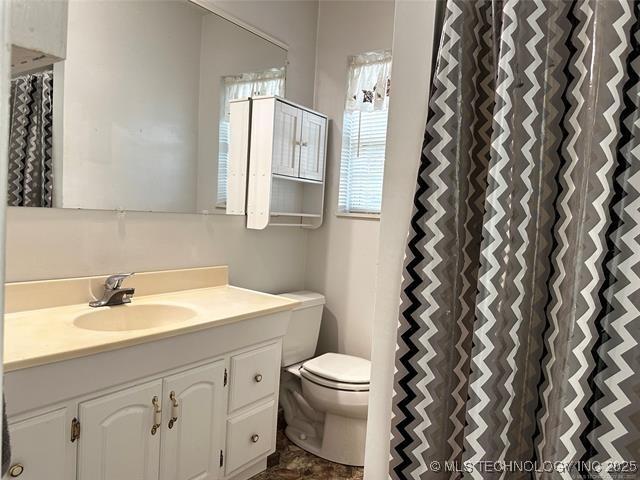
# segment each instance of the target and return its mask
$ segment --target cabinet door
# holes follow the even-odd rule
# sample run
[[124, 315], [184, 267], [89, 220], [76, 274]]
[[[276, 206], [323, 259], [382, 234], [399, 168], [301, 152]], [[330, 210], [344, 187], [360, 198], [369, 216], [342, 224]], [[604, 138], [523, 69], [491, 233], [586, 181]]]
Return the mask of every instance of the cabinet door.
[[302, 126], [301, 145], [299, 177], [322, 181], [323, 177], [325, 160], [326, 130], [327, 119], [306, 111], [303, 114]]
[[160, 428], [152, 435], [155, 408], [152, 402], [155, 397], [162, 402], [162, 381], [157, 380], [79, 404], [79, 415], [82, 426], [78, 457], [78, 480], [157, 480], [159, 472]]
[[297, 108], [276, 100], [275, 111], [272, 168], [273, 173], [290, 176], [298, 176], [299, 170], [302, 115], [302, 111]]
[[[66, 409], [63, 408], [14, 423], [9, 424], [9, 429], [11, 442], [12, 458], [10, 470], [13, 469], [14, 475], [22, 471], [18, 476], [22, 480], [71, 480], [73, 472], [69, 471], [69, 459], [73, 454], [74, 447], [71, 443], [68, 434]], [[7, 478], [12, 478], [9, 472]]]
[[[162, 433], [161, 480], [210, 480], [222, 477], [220, 470], [220, 454], [222, 450], [224, 424], [226, 407], [223, 393], [224, 365], [221, 361], [166, 378], [163, 383], [164, 409]], [[172, 408], [174, 397], [178, 407]], [[170, 426], [170, 421], [175, 414], [175, 419]]]

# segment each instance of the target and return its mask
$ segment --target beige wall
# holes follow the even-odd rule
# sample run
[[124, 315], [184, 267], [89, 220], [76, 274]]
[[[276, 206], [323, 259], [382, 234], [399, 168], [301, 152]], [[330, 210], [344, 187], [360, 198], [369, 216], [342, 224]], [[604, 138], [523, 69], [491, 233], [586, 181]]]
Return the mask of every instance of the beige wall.
[[376, 300], [373, 333], [372, 370], [365, 462], [365, 480], [387, 480], [395, 346], [399, 310], [400, 284], [403, 262], [426, 118], [433, 42], [433, 30], [435, 14], [435, 0], [397, 0], [396, 4], [393, 49], [393, 89], [388, 128], [387, 161], [384, 177], [383, 210], [380, 227], [380, 244], [384, 246], [378, 257]]
[[292, 229], [246, 230], [244, 217], [215, 215], [155, 214], [130, 212], [123, 214], [106, 211], [89, 211], [55, 210], [36, 208], [9, 208], [7, 235], [7, 281], [15, 281], [91, 275], [127, 271], [143, 271], [213, 265], [229, 265], [231, 282], [237, 285], [269, 292], [287, 291], [301, 288], [304, 283], [305, 232]]
[[394, 1], [324, 1], [320, 3], [318, 22], [316, 86], [315, 108], [328, 115], [331, 120], [328, 142], [328, 159], [324, 225], [318, 231], [309, 232], [306, 288], [326, 294], [326, 303], [318, 348], [319, 352], [331, 351], [345, 353], [369, 358], [370, 354], [374, 309], [376, 266], [377, 262], [379, 221], [354, 218], [336, 217], [337, 205], [342, 124], [347, 76], [347, 56], [374, 50], [390, 49], [392, 45]]
[[[303, 288], [306, 257], [306, 231], [271, 228], [267, 231], [252, 231], [244, 228], [244, 218], [217, 215], [207, 216], [185, 214], [127, 213], [124, 217], [113, 212], [9, 208], [7, 230], [7, 280], [12, 281], [96, 274], [126, 270], [146, 270], [220, 264], [230, 265], [231, 280], [234, 284], [272, 292]], [[312, 104], [314, 79], [317, 2], [270, 2], [251, 1], [247, 2], [220, 2], [222, 8], [228, 7], [230, 13], [291, 45], [287, 88], [291, 87], [291, 98], [306, 104]]]

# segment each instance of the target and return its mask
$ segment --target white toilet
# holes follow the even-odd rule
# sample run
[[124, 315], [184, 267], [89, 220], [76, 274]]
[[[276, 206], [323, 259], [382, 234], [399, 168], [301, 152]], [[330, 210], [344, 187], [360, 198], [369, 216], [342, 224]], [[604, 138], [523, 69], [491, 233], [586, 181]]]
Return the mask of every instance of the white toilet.
[[282, 363], [284, 368], [281, 376], [280, 399], [287, 425], [285, 433], [290, 440], [303, 449], [328, 460], [349, 465], [360, 466], [364, 465], [364, 458], [370, 375], [370, 361], [362, 358], [334, 353], [329, 353], [313, 358], [318, 338], [325, 297], [315, 292], [301, 291], [282, 295], [302, 302], [293, 312], [287, 333], [284, 340]]

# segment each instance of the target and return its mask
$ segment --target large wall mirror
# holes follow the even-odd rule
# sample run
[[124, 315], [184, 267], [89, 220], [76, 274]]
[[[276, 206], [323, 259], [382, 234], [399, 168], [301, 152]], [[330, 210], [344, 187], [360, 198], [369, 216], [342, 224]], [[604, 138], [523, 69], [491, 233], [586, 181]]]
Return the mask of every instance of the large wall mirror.
[[192, 213], [225, 213], [229, 100], [255, 95], [285, 95], [287, 49], [188, 0], [144, 1], [73, 1], [66, 2], [34, 2], [14, 15], [12, 25], [13, 38], [8, 201], [10, 206], [150, 211]]

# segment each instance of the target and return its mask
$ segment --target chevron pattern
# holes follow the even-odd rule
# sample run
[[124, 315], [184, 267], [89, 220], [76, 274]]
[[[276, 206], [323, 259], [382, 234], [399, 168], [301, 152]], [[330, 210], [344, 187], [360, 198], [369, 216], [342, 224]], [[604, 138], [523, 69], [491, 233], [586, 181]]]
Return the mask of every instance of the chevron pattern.
[[[432, 89], [405, 261], [397, 347], [389, 476], [393, 479], [555, 479], [598, 478], [616, 480], [636, 477], [615, 470], [621, 462], [640, 462], [640, 131], [640, 1], [628, 0], [447, 0]], [[562, 462], [567, 468], [548, 471], [486, 471], [481, 462]], [[583, 470], [587, 461], [599, 461], [605, 468], [597, 472]]]
[[52, 142], [53, 76], [52, 72], [43, 72], [19, 77], [11, 81], [8, 194], [8, 202], [9, 206], [53, 207], [53, 171]]

